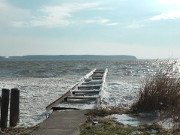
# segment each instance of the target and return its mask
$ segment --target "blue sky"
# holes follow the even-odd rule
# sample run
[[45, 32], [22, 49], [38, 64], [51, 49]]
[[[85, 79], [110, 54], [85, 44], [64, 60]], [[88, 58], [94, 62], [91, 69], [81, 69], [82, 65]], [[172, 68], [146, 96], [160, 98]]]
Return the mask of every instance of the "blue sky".
[[104, 55], [134, 55], [140, 58], [180, 58], [180, 0], [134, 0], [74, 0], [0, 0], [0, 56], [24, 55], [37, 54], [43, 55], [46, 54], [50, 55], [73, 54], [81, 55], [85, 54]]

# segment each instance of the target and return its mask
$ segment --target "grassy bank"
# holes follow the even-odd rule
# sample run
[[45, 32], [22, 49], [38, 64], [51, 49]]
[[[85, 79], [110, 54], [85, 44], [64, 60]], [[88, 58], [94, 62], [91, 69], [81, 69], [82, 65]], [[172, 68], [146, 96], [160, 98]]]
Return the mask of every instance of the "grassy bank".
[[146, 124], [134, 127], [135, 126], [125, 125], [118, 121], [117, 120], [117, 119], [110, 117], [105, 117], [112, 114], [116, 114], [129, 113], [129, 111], [125, 110], [121, 110], [120, 108], [116, 107], [109, 107], [111, 108], [106, 108], [94, 110], [89, 112], [87, 115], [87, 119], [86, 123], [82, 124], [82, 125], [80, 128], [80, 134], [78, 135], [180, 135], [180, 128], [169, 129], [165, 129], [160, 125], [158, 123]]
[[94, 116], [90, 115], [89, 114], [87, 122], [85, 123], [81, 126], [81, 130], [80, 135], [172, 135], [173, 132], [173, 134], [176, 133], [170, 130], [166, 130], [164, 129], [159, 125], [155, 123], [151, 125], [144, 125], [136, 127], [129, 126], [127, 125], [123, 125], [123, 124], [118, 122], [114, 119], [111, 118], [111, 119], [103, 117], [101, 117], [93, 115]]
[[32, 135], [32, 132], [38, 128], [39, 128], [39, 125], [35, 126], [26, 128], [22, 127], [9, 128], [3, 129], [0, 130], [0, 135]]

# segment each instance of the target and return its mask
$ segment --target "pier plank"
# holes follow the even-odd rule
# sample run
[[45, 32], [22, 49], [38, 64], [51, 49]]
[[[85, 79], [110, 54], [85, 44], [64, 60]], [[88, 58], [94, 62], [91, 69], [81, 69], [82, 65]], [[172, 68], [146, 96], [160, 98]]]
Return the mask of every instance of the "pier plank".
[[104, 78], [102, 77], [92, 77], [93, 80], [102, 80]]
[[69, 96], [65, 98], [72, 100], [79, 99], [89, 99], [94, 100], [100, 97], [98, 96]]
[[100, 89], [102, 85], [82, 85], [77, 87], [79, 88], [77, 89], [82, 90], [87, 90], [96, 89]]
[[78, 90], [76, 91], [72, 91], [73, 94], [78, 93], [96, 93], [101, 91], [99, 90]]

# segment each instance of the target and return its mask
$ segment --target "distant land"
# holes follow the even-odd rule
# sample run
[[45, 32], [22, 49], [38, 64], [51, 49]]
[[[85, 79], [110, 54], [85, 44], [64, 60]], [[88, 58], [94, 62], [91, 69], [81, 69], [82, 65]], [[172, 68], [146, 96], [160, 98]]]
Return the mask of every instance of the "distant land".
[[0, 60], [2, 60], [6, 59], [4, 56], [0, 56]]
[[28, 55], [26, 56], [11, 56], [7, 58], [3, 56], [0, 56], [0, 60], [118, 60], [116, 59], [125, 60], [134, 60], [138, 59], [134, 56], [128, 55]]

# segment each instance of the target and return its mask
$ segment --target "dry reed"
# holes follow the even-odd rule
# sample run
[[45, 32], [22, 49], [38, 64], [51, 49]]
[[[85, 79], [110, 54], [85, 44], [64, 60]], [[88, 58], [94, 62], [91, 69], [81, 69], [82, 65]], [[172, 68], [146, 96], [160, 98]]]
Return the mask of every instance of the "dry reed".
[[165, 114], [170, 115], [173, 117], [175, 117], [180, 116], [180, 79], [175, 71], [176, 63], [173, 62], [169, 63], [169, 61], [167, 61], [165, 62], [160, 64], [158, 71], [153, 75], [149, 75], [142, 83], [142, 85], [140, 88], [139, 97], [138, 101], [134, 104], [132, 105], [131, 110], [131, 111], [136, 113], [143, 112], [155, 112], [159, 111], [161, 112], [165, 112]]

